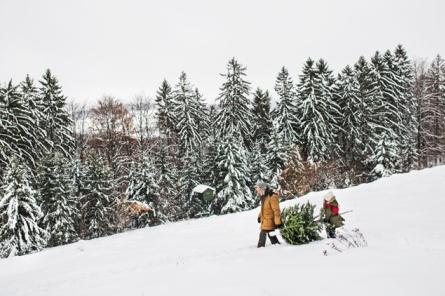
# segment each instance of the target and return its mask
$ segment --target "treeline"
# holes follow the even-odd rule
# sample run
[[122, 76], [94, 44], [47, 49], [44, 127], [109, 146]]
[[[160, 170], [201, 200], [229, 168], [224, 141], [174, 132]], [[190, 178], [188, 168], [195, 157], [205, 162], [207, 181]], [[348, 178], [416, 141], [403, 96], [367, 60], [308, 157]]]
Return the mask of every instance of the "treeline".
[[[284, 66], [276, 78], [274, 104], [270, 92], [258, 88], [253, 90], [247, 78], [246, 69], [234, 58], [229, 61], [223, 76], [224, 81], [215, 105], [207, 105], [199, 91], [183, 72], [175, 85], [163, 80], [154, 100], [139, 96], [129, 106], [112, 97], [104, 97], [91, 109], [67, 103], [57, 79], [48, 70], [37, 84], [28, 77], [18, 85], [9, 82], [0, 88], [0, 164], [2, 179], [0, 191], [0, 256], [21, 255], [44, 248], [111, 234], [133, 228], [213, 214], [221, 214], [251, 209], [259, 203], [252, 190], [257, 179], [272, 183], [280, 188], [283, 198], [291, 198], [311, 191], [334, 187], [340, 188], [371, 181], [391, 174], [434, 165], [445, 161], [445, 61], [438, 55], [429, 67], [424, 62], [413, 63], [401, 45], [393, 51], [377, 52], [369, 60], [361, 56], [356, 64], [345, 68], [335, 76], [325, 61], [308, 59], [295, 82]], [[206, 184], [216, 189], [216, 198], [208, 202], [190, 195], [197, 184]], [[138, 211], [138, 205], [149, 205], [151, 212]]]

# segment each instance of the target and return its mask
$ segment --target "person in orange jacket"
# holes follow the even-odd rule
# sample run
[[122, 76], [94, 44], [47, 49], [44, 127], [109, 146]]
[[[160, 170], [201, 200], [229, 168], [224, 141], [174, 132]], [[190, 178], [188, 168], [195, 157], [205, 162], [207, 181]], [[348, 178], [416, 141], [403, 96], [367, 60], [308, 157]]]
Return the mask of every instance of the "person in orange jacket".
[[258, 221], [261, 225], [261, 229], [258, 243], [257, 248], [264, 247], [266, 242], [266, 236], [268, 236], [272, 244], [280, 244], [280, 243], [274, 231], [282, 226], [281, 217], [281, 213], [279, 205], [279, 195], [277, 191], [272, 190], [270, 185], [262, 182], [258, 182], [255, 187], [256, 193], [261, 199], [261, 210], [258, 216]]

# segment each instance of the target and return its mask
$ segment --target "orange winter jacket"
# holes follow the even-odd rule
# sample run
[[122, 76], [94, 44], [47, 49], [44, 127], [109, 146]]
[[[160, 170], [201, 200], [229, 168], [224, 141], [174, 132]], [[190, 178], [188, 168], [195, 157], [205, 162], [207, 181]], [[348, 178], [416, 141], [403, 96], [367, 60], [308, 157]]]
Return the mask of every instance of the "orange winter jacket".
[[261, 205], [261, 210], [258, 216], [260, 220], [261, 224], [261, 229], [267, 231], [277, 229], [275, 228], [281, 224], [281, 213], [279, 205], [279, 195], [275, 192], [272, 194], [262, 198]]

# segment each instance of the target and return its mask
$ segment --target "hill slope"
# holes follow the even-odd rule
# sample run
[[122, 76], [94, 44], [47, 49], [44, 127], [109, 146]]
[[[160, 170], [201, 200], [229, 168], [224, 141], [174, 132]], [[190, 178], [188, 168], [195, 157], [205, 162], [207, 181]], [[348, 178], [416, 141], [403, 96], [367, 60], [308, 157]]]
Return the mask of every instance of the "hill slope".
[[[355, 212], [346, 215], [347, 228], [360, 227], [370, 246], [324, 257], [321, 252], [327, 240], [301, 246], [282, 245], [256, 249], [259, 229], [256, 220], [258, 210], [216, 217], [211, 217], [138, 230], [90, 241], [84, 241], [26, 256], [0, 260], [0, 296], [27, 295], [63, 296], [77, 295], [290, 295], [445, 295], [445, 287], [442, 282], [445, 263], [445, 166], [393, 176], [375, 182], [343, 190], [335, 190], [342, 210], [351, 209]], [[282, 203], [280, 207], [308, 200], [320, 205], [323, 193], [310, 193], [302, 199]]]

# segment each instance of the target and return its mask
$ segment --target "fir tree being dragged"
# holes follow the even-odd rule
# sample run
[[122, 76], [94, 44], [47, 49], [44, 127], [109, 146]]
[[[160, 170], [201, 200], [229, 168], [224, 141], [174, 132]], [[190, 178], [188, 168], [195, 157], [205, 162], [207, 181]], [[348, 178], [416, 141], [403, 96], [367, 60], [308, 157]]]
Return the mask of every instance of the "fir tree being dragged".
[[285, 208], [281, 214], [282, 218], [281, 218], [284, 226], [281, 230], [281, 236], [285, 239], [287, 243], [294, 245], [306, 244], [321, 239], [320, 232], [322, 228], [322, 224], [314, 217], [314, 212], [315, 206], [308, 202], [302, 205], [301, 206], [297, 204], [293, 206]]

